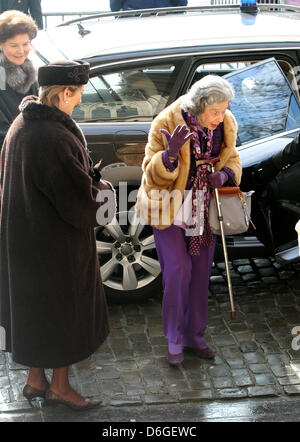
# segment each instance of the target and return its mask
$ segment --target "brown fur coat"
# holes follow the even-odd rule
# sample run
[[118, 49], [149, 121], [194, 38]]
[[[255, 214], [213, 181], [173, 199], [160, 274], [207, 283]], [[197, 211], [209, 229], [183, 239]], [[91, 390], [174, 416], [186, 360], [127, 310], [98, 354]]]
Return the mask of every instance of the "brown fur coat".
[[[181, 97], [161, 112], [154, 120], [150, 129], [148, 141], [145, 151], [145, 156], [142, 167], [143, 169], [143, 175], [141, 185], [137, 197], [136, 207], [138, 215], [154, 227], [161, 229], [169, 227], [173, 222], [176, 214], [182, 202], [186, 186], [190, 168], [190, 141], [186, 142], [180, 151], [178, 159], [178, 167], [173, 171], [167, 170], [162, 161], [162, 155], [168, 146], [165, 137], [160, 131], [160, 129], [167, 129], [171, 134], [179, 123], [181, 125], [186, 124], [183, 118], [181, 110]], [[220, 155], [220, 160], [216, 165], [216, 172], [226, 166], [234, 172], [237, 184], [240, 184], [242, 169], [239, 154], [235, 146], [237, 134], [237, 123], [232, 113], [227, 109], [224, 119], [224, 141], [221, 148]]]

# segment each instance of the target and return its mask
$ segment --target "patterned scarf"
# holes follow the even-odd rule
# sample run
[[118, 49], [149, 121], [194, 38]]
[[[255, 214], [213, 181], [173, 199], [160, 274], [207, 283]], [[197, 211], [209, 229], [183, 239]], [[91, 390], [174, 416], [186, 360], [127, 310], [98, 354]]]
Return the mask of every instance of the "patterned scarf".
[[[194, 178], [192, 190], [192, 217], [194, 224], [189, 228], [192, 228], [192, 236], [187, 236], [189, 252], [190, 255], [200, 255], [200, 246], [210, 246], [213, 241], [213, 235], [210, 229], [208, 219], [208, 211], [210, 196], [209, 187], [207, 177], [210, 172], [210, 167], [206, 164], [201, 164], [197, 166], [196, 176]], [[192, 134], [192, 147], [195, 160], [203, 160], [211, 157], [213, 132], [212, 130], [208, 130], [207, 134], [198, 123], [196, 117], [195, 117], [189, 113], [186, 114], [187, 123]], [[199, 137], [199, 130], [207, 140], [207, 148], [205, 152], [202, 152]]]

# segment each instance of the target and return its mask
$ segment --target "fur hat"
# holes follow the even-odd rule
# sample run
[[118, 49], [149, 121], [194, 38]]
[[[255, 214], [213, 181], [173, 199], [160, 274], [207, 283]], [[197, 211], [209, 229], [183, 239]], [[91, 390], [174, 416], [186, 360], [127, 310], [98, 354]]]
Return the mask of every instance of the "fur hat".
[[59, 61], [53, 62], [39, 68], [38, 73], [38, 82], [40, 86], [44, 86], [65, 85], [65, 86], [72, 85], [74, 86], [86, 84], [89, 80], [89, 76], [90, 64], [86, 62], [82, 61], [67, 61]]

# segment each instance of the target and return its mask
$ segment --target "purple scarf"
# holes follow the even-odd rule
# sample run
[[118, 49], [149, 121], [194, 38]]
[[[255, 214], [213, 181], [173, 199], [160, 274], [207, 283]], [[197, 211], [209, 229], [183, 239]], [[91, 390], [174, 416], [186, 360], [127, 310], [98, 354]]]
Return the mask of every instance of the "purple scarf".
[[[210, 196], [209, 186], [208, 184], [207, 177], [210, 172], [210, 167], [206, 164], [201, 164], [197, 166], [196, 175], [193, 182], [192, 193], [192, 216], [194, 223], [190, 228], [193, 228], [193, 232], [192, 236], [187, 236], [189, 250], [189, 254], [194, 255], [200, 255], [200, 246], [210, 246], [213, 241], [213, 235], [210, 229], [208, 218], [208, 211]], [[203, 129], [198, 123], [196, 117], [187, 112], [186, 115], [186, 120], [192, 134], [192, 147], [195, 160], [202, 160], [211, 158], [213, 131], [209, 130], [207, 134], [205, 133]], [[198, 132], [199, 130], [207, 139], [207, 147], [206, 152], [202, 152]], [[202, 196], [199, 200], [199, 191]]]

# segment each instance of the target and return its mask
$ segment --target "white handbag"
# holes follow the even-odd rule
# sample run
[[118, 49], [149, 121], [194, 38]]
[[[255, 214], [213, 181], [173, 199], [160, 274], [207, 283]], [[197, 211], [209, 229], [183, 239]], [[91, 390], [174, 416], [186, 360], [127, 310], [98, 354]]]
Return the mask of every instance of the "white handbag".
[[[219, 195], [220, 207], [223, 220], [224, 235], [232, 235], [246, 232], [248, 230], [251, 219], [251, 197], [254, 191], [242, 192], [239, 187], [222, 187], [218, 189]], [[218, 214], [216, 199], [213, 191], [212, 193], [209, 208], [209, 222], [212, 233], [217, 235], [221, 235], [220, 222]]]

